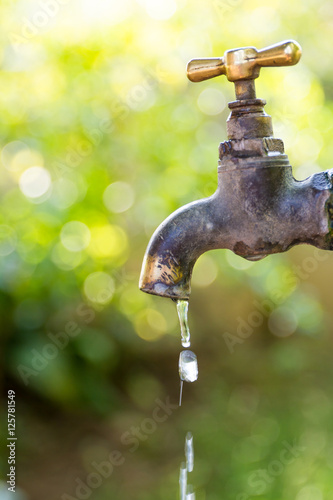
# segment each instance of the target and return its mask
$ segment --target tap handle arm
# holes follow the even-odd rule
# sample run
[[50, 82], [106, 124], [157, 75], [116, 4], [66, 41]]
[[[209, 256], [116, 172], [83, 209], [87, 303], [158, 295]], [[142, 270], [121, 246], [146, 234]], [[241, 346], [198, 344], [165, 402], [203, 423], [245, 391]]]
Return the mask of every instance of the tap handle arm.
[[187, 68], [187, 76], [190, 81], [195, 82], [200, 82], [223, 74], [226, 75], [226, 68], [223, 57], [219, 58], [211, 58], [197, 59], [193, 59], [188, 63]]
[[187, 68], [187, 77], [193, 82], [200, 82], [224, 74], [230, 82], [234, 82], [241, 80], [253, 80], [259, 76], [261, 67], [288, 66], [297, 64], [301, 56], [301, 48], [299, 44], [293, 40], [289, 40], [268, 47], [258, 51], [255, 47], [249, 47], [234, 49], [225, 52], [224, 56], [219, 58], [194, 59], [189, 62]]
[[261, 67], [286, 66], [291, 66], [297, 64], [299, 61], [301, 56], [302, 50], [300, 46], [296, 41], [291, 40], [289, 41], [285, 41], [262, 49], [257, 52], [257, 64]]

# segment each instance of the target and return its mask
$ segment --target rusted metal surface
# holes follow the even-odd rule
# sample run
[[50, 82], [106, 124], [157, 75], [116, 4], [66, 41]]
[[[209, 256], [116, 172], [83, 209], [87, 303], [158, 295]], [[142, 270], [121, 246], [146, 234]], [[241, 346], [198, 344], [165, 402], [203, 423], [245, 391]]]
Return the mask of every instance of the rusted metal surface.
[[227, 124], [228, 140], [220, 145], [219, 151], [218, 184], [217, 190], [213, 196], [189, 204], [176, 211], [161, 224], [152, 237], [147, 249], [140, 278], [140, 289], [148, 293], [178, 299], [188, 299], [190, 294], [190, 282], [193, 267], [200, 254], [213, 249], [228, 249], [249, 260], [259, 260], [271, 254], [283, 252], [298, 244], [305, 243], [327, 250], [333, 250], [333, 170], [317, 173], [302, 181], [295, 180], [281, 140], [273, 138], [271, 119], [263, 110], [265, 101], [251, 97], [228, 104], [231, 111]]

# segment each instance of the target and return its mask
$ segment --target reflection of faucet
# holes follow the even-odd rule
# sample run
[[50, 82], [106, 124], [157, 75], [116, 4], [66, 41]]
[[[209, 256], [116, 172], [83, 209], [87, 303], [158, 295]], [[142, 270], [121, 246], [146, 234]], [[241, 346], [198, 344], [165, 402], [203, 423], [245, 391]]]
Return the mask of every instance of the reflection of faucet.
[[236, 101], [229, 103], [231, 113], [227, 122], [228, 140], [219, 145], [218, 189], [211, 197], [191, 203], [177, 210], [160, 225], [152, 237], [145, 255], [140, 281], [140, 289], [152, 294], [179, 299], [188, 299], [190, 294], [190, 282], [193, 266], [200, 255], [209, 250], [220, 248], [228, 249], [249, 260], [258, 260], [270, 254], [284, 252], [296, 244], [305, 243], [324, 249], [333, 249], [333, 171], [317, 173], [302, 181], [295, 181], [282, 140], [273, 138], [271, 118], [264, 111], [265, 101], [256, 98], [254, 81], [259, 75], [260, 67], [294, 65], [300, 60], [301, 49], [295, 41], [287, 41], [259, 51], [252, 47], [243, 48], [227, 51], [223, 57], [190, 61], [188, 65], [188, 77], [193, 83], [224, 74], [228, 80], [235, 83]]

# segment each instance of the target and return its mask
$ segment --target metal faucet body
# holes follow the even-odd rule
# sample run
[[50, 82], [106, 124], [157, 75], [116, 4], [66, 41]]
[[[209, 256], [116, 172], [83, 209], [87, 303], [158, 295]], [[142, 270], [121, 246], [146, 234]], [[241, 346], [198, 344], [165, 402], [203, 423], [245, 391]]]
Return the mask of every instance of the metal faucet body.
[[148, 293], [178, 299], [188, 299], [190, 295], [190, 284], [193, 267], [200, 254], [213, 249], [228, 249], [249, 260], [259, 260], [270, 254], [283, 252], [298, 244], [305, 243], [327, 250], [333, 249], [332, 217], [333, 207], [333, 170], [317, 173], [302, 181], [295, 180], [282, 141], [273, 137], [271, 117], [264, 112], [265, 101], [255, 98], [254, 80], [242, 80], [238, 86], [238, 100], [228, 104], [231, 111], [227, 124], [228, 141], [221, 143], [219, 150], [218, 189], [211, 197], [190, 203], [170, 215], [156, 230], [149, 243], [144, 260], [140, 280], [140, 289]]

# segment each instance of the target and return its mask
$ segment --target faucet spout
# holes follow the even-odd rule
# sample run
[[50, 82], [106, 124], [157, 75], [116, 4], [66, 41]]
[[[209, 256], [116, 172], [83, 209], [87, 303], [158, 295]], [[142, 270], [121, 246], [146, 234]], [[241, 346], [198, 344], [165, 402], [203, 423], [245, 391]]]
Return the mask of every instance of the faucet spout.
[[147, 248], [143, 263], [139, 286], [142, 291], [175, 299], [188, 299], [190, 295], [190, 284], [193, 267], [196, 261], [201, 254], [221, 244], [219, 236], [213, 229], [214, 225], [212, 216], [216, 195], [212, 197], [193, 202], [177, 210], [164, 221], [157, 229], [153, 235]]

